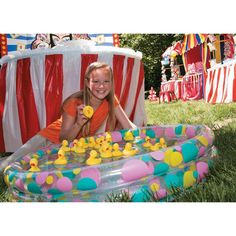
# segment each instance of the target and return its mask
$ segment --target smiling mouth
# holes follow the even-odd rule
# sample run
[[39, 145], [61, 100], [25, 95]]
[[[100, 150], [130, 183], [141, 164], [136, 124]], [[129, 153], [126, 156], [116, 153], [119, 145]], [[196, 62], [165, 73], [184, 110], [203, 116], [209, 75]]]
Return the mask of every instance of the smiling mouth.
[[[100, 100], [101, 100], [105, 99], [103, 98], [107, 96], [106, 93], [106, 91], [102, 91], [96, 90], [93, 92], [90, 90], [89, 89], [90, 94], [96, 98]], [[103, 97], [100, 97], [101, 96]]]
[[105, 94], [106, 91], [97, 91], [98, 94]]

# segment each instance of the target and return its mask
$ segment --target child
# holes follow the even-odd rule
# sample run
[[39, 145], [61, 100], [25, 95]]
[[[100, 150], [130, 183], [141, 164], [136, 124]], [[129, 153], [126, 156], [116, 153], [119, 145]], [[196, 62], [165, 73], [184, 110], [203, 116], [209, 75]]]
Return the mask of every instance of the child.
[[[91, 136], [106, 131], [113, 131], [117, 127], [124, 129], [133, 128], [137, 128], [129, 119], [120, 105], [114, 93], [114, 82], [112, 69], [109, 65], [99, 62], [95, 62], [89, 65], [85, 73], [84, 88], [83, 90], [75, 93], [68, 97], [62, 104], [62, 117], [38, 133], [14, 153], [0, 164], [0, 170], [17, 158], [25, 155], [51, 143], [59, 143], [64, 139], [71, 141], [77, 138]], [[87, 118], [83, 113], [83, 108], [87, 105], [92, 106], [94, 113], [91, 119]]]

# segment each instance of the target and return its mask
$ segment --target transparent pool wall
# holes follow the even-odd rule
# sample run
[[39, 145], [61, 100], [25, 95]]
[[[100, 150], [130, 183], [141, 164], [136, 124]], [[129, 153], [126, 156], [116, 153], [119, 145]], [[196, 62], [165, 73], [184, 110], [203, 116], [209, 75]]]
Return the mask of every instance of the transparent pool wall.
[[[161, 126], [149, 126], [140, 128], [133, 130], [123, 130], [111, 132], [112, 142], [118, 142], [122, 148], [125, 144], [124, 137], [127, 131], [131, 131], [135, 138], [132, 145], [139, 150], [138, 154], [134, 156], [117, 158], [111, 158], [103, 159], [101, 164], [93, 166], [86, 166], [85, 161], [88, 157], [89, 149], [84, 156], [68, 152], [67, 156], [69, 165], [63, 166], [49, 165], [45, 165], [41, 172], [37, 172], [31, 173], [27, 170], [29, 165], [29, 161], [21, 161], [26, 157], [22, 157], [17, 160], [4, 172], [5, 176], [5, 180], [9, 186], [9, 190], [12, 194], [12, 201], [58, 201], [81, 202], [88, 201], [95, 202], [97, 201], [102, 202], [107, 200], [109, 195], [127, 192], [131, 200], [135, 202], [150, 201], [152, 197], [161, 201], [173, 199], [172, 192], [173, 188], [183, 189], [191, 187], [204, 179], [217, 154], [215, 147], [213, 146], [214, 136], [213, 132], [206, 126], [200, 125], [166, 125]], [[46, 163], [56, 159], [60, 145], [51, 145], [29, 155], [31, 158], [35, 154], [39, 154], [39, 168], [41, 163]], [[151, 152], [142, 146], [147, 135], [156, 143], [163, 137], [167, 144], [167, 148]], [[168, 160], [168, 152], [179, 152], [183, 157], [183, 162], [176, 166], [171, 164]], [[40, 185], [36, 183], [37, 176], [44, 172], [47, 172], [47, 176], [51, 176], [55, 179], [55, 183], [48, 185], [44, 183]], [[61, 178], [66, 178], [73, 184], [70, 188], [62, 190], [57, 188], [57, 181]], [[94, 137], [98, 137], [106, 134], [102, 134]], [[188, 146], [188, 152], [184, 149]], [[73, 159], [73, 163], [69, 162]]]

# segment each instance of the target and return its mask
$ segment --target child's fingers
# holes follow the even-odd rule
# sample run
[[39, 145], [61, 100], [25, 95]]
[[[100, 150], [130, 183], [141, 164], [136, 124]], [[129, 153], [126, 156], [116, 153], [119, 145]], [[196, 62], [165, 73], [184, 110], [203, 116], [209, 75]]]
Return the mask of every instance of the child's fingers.
[[77, 107], [77, 112], [79, 115], [83, 115], [83, 109], [85, 106], [86, 105], [82, 104], [81, 105]]
[[83, 104], [82, 104], [78, 106], [77, 105], [77, 110], [84, 110], [82, 109], [86, 106]]
[[86, 122], [87, 122], [88, 118], [84, 115], [82, 115], [82, 120]]

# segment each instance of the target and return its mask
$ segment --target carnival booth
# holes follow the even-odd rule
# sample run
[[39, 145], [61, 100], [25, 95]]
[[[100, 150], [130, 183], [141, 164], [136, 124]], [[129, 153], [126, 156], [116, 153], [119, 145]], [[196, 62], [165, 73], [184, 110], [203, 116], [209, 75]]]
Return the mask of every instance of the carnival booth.
[[[163, 60], [161, 61], [162, 67], [162, 76], [161, 81], [162, 79], [161, 86], [159, 96], [160, 102], [169, 102], [173, 100], [180, 99], [181, 97], [181, 81], [182, 83], [181, 76], [181, 64], [178, 64], [177, 59], [178, 56], [181, 55], [182, 45], [180, 41], [175, 43], [170, 47], [162, 54]], [[167, 70], [170, 70], [170, 77], [168, 81], [167, 74], [166, 75]]]
[[[233, 34], [186, 34], [182, 44], [182, 57], [186, 73], [183, 77], [176, 80], [176, 76], [171, 75], [171, 80], [167, 81], [165, 73], [165, 68], [162, 72], [162, 79], [160, 95], [160, 101], [171, 101], [171, 94], [174, 94], [178, 99], [187, 100], [197, 100], [203, 98], [209, 103], [227, 103], [236, 101], [236, 69], [235, 65], [236, 61], [235, 56], [235, 42]], [[163, 55], [164, 60], [162, 61], [162, 65], [168, 64], [169, 60], [167, 56], [172, 54], [175, 55], [174, 46], [172, 46], [166, 50], [166, 51]], [[173, 71], [173, 64], [170, 63], [170, 65]]]
[[210, 68], [210, 52], [209, 48], [207, 44], [207, 40], [208, 34], [187, 34], [184, 38], [182, 51], [182, 55], [184, 64], [186, 70], [186, 74], [183, 78], [182, 85], [182, 100], [196, 100], [204, 98], [204, 89], [205, 73], [208, 68]]
[[[164, 81], [165, 77], [162, 79], [160, 96], [163, 94], [174, 94], [177, 99], [188, 100], [197, 100], [203, 98], [204, 94], [203, 91], [204, 79], [206, 70], [210, 67], [210, 52], [209, 48], [207, 44], [207, 40], [208, 34], [186, 34], [182, 43], [179, 42], [180, 46], [176, 47], [182, 49], [175, 51], [176, 45], [172, 46], [169, 50], [172, 59], [170, 65], [172, 71], [176, 72], [176, 67], [173, 62], [176, 55], [181, 54], [182, 56], [183, 65], [185, 70], [185, 75], [181, 77], [179, 72], [172, 74], [170, 81]], [[167, 98], [162, 100], [168, 101], [172, 100]], [[164, 58], [164, 63], [165, 61], [165, 53], [163, 54]]]
[[141, 126], [146, 124], [146, 118], [144, 106], [144, 73], [142, 61], [142, 54], [131, 49], [114, 47], [115, 46], [96, 46], [94, 41], [90, 40], [80, 39], [61, 43], [52, 48], [39, 48], [19, 51], [3, 56], [0, 60], [1, 67], [0, 74], [0, 152], [14, 152], [24, 143], [36, 134], [40, 130], [59, 118], [60, 114], [60, 107], [64, 99], [73, 93], [81, 89], [84, 83], [83, 79], [86, 68], [89, 64], [95, 61], [102, 61], [107, 63], [113, 68], [115, 84], [115, 92], [122, 106], [129, 117], [136, 125]]
[[232, 34], [219, 34], [221, 35], [216, 35], [210, 39], [209, 44], [212, 49], [211, 66], [212, 67], [207, 70], [207, 74], [205, 82], [205, 101], [212, 104], [219, 103], [228, 103], [236, 101], [236, 71], [235, 42]]

